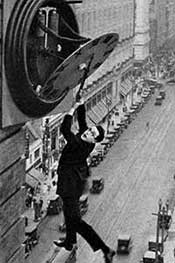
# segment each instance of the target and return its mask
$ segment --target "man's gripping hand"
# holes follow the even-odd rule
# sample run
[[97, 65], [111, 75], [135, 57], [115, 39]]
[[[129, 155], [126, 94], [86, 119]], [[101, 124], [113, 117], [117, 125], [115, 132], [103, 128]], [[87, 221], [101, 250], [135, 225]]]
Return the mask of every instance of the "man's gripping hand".
[[79, 106], [84, 104], [84, 100], [82, 97], [78, 102], [74, 102], [69, 112], [67, 113], [72, 116], [73, 116], [74, 113]]

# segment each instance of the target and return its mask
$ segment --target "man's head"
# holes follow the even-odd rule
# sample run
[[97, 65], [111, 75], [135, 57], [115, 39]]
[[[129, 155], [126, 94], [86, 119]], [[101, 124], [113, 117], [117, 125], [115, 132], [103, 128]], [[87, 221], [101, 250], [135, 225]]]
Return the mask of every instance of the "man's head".
[[92, 143], [101, 142], [104, 138], [104, 133], [105, 133], [103, 128], [99, 125], [95, 126], [93, 126], [88, 128], [81, 136], [81, 139], [90, 143]]

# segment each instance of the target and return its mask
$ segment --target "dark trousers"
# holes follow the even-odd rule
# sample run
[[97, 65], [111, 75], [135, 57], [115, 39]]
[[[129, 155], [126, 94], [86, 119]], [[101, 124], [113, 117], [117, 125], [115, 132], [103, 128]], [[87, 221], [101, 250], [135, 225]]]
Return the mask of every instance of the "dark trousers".
[[63, 210], [65, 219], [66, 229], [66, 239], [65, 241], [68, 246], [69, 247], [76, 243], [77, 242], [77, 238], [76, 233], [80, 234], [88, 243], [94, 251], [101, 249], [104, 253], [108, 252], [109, 248], [108, 247], [99, 236], [92, 227], [83, 220], [81, 219], [79, 205], [79, 200], [78, 198], [66, 197], [63, 198]]

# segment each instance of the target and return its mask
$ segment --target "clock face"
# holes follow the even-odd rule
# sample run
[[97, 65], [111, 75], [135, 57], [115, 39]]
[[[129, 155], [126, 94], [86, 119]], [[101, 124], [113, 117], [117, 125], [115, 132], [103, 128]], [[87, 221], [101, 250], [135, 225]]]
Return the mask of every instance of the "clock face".
[[6, 32], [4, 52], [5, 72], [9, 89], [13, 99], [18, 108], [25, 114], [30, 117], [41, 117], [48, 113], [58, 105], [64, 98], [67, 94], [69, 90], [77, 86], [81, 81], [83, 75], [82, 64], [86, 67], [91, 59], [91, 64], [88, 71], [88, 76], [94, 72], [103, 62], [109, 55], [117, 44], [118, 38], [118, 34], [107, 34], [91, 41], [83, 37], [79, 36], [77, 22], [74, 14], [70, 6], [64, 0], [18, 0], [10, 17]]
[[46, 82], [45, 85], [41, 91], [40, 96], [49, 100], [55, 100], [57, 96], [58, 96], [67, 89], [72, 89], [78, 85], [81, 81], [84, 75], [84, 68], [88, 68], [87, 77], [91, 75], [94, 71], [100, 67], [116, 46], [118, 41], [118, 34], [110, 33], [111, 34], [106, 34], [99, 37], [87, 43], [83, 46], [78, 49], [60, 64], [57, 68], [50, 76]]

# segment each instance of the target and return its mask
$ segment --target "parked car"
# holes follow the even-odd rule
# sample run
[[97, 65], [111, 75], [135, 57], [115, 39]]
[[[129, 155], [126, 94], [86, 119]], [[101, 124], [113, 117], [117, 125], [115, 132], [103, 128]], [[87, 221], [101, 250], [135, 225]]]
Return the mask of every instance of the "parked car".
[[[148, 250], [151, 251], [156, 251], [157, 247], [156, 236], [154, 235], [155, 236], [150, 236], [149, 240], [148, 241]], [[162, 243], [161, 236], [159, 236], [158, 245], [158, 250], [161, 251], [162, 251], [163, 248]]]
[[104, 179], [100, 177], [97, 177], [92, 180], [92, 185], [90, 189], [90, 192], [93, 193], [99, 193], [103, 190], [104, 186]]
[[165, 99], [166, 94], [165, 90], [160, 90], [159, 95], [163, 98], [161, 99]]
[[161, 83], [157, 83], [156, 86], [157, 89], [161, 89], [163, 86], [163, 84]]
[[156, 98], [155, 103], [155, 105], [162, 105], [162, 96], [158, 95]]
[[87, 212], [88, 208], [88, 194], [82, 194], [84, 195], [80, 196], [79, 202], [80, 212], [82, 216]]
[[64, 233], [65, 231], [66, 233], [66, 226], [65, 222], [64, 222], [60, 224], [59, 227], [59, 231]]
[[118, 237], [117, 252], [117, 254], [129, 254], [130, 252], [130, 250], [132, 246], [131, 236], [127, 234], [120, 234]]
[[175, 82], [175, 78], [170, 78], [172, 79], [169, 79], [166, 83], [170, 85], [173, 84], [174, 86]]
[[50, 199], [49, 204], [47, 208], [47, 215], [55, 215], [60, 213], [62, 209], [62, 201], [60, 197], [58, 196], [55, 200], [51, 200]]
[[[156, 252], [154, 251], [146, 251], [144, 255], [142, 260], [139, 262], [148, 263], [156, 263]], [[160, 255], [158, 255], [158, 261], [159, 263], [163, 263], [163, 257]]]

